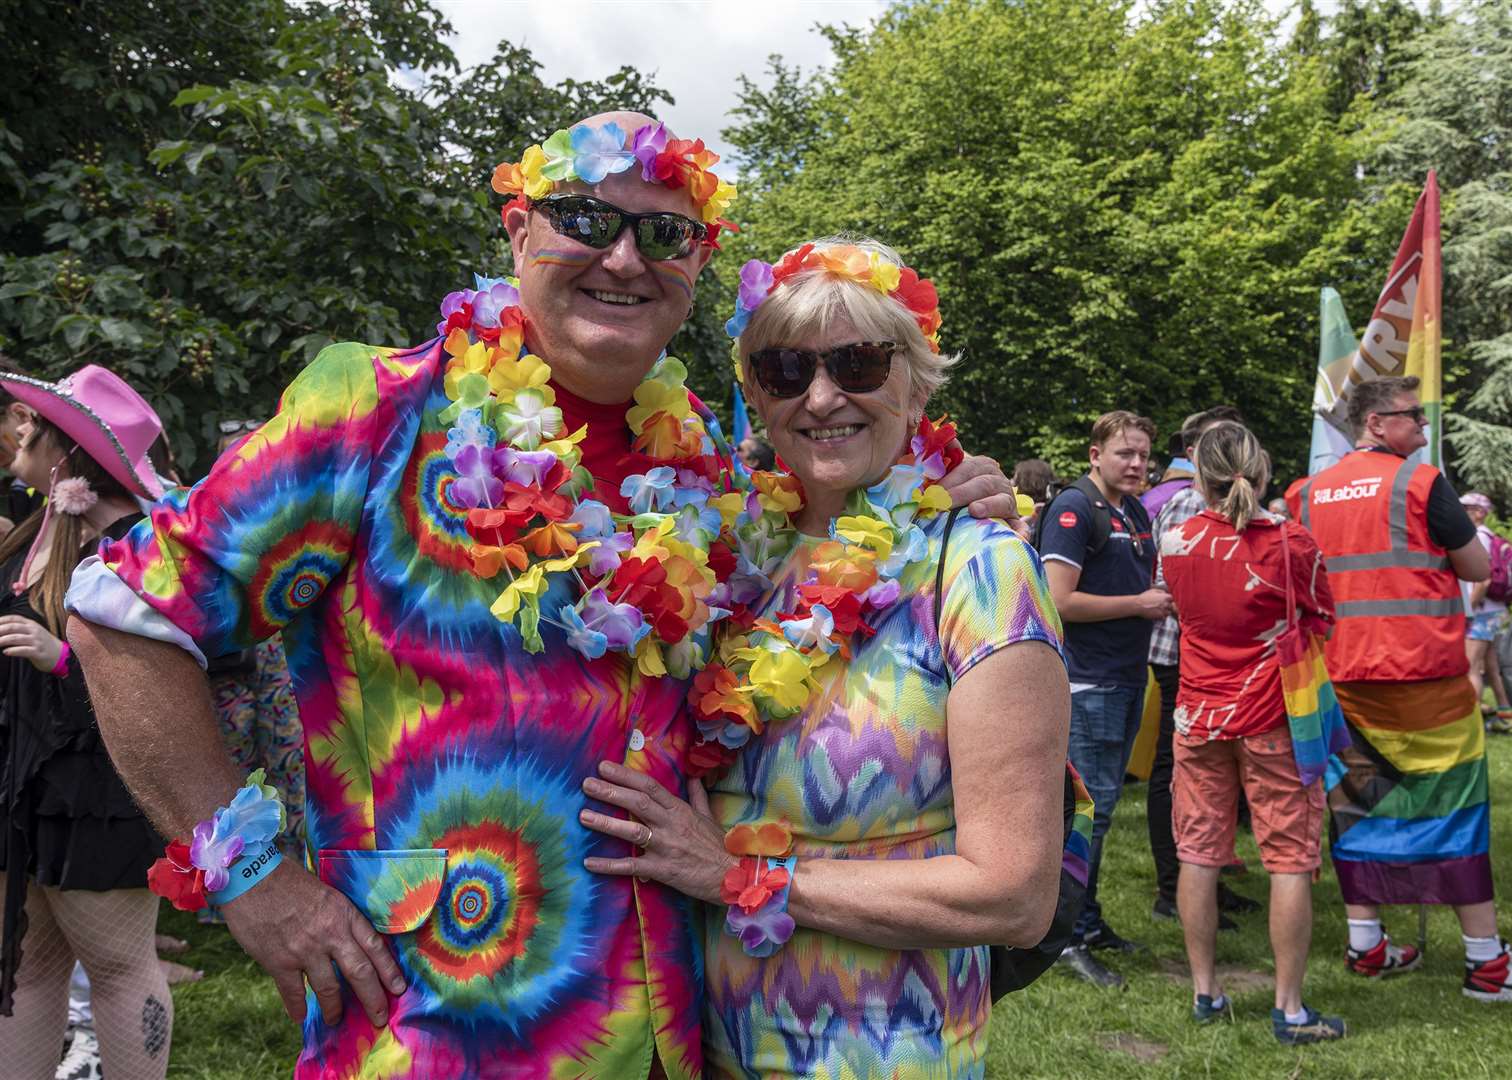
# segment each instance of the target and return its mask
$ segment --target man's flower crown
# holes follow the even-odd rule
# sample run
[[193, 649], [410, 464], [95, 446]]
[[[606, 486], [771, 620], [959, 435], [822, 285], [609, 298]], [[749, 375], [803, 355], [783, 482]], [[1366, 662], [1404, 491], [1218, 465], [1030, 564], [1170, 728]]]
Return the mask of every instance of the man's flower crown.
[[775, 265], [752, 259], [742, 267], [735, 314], [726, 323], [727, 335], [737, 339], [744, 332], [752, 314], [783, 282], [804, 272], [821, 271], [871, 287], [896, 301], [913, 316], [931, 350], [938, 354], [938, 334], [941, 324], [936, 287], [910, 268], [891, 261], [880, 253], [850, 244], [820, 246], [810, 242], [784, 255]]
[[736, 188], [709, 170], [720, 158], [701, 141], [670, 138], [663, 123], [647, 124], [629, 135], [612, 120], [594, 128], [584, 124], [556, 131], [545, 143], [528, 146], [519, 162], [498, 164], [492, 176], [492, 188], [502, 195], [540, 200], [554, 191], [558, 184], [576, 180], [595, 185], [611, 174], [625, 171], [639, 163], [643, 180], [676, 189], [687, 188], [709, 231], [704, 242], [717, 249], [715, 238], [721, 227], [737, 232], [737, 227], [721, 216], [735, 199]]

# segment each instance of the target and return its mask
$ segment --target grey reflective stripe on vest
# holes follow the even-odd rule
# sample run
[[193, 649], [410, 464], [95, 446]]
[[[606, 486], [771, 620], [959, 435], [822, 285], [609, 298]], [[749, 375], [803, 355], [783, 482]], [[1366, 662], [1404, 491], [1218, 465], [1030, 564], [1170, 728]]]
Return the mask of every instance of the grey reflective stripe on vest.
[[1309, 478], [1300, 493], [1300, 516], [1302, 527], [1310, 529], [1310, 497], [1316, 476]]
[[1399, 600], [1391, 599], [1341, 602], [1336, 607], [1336, 618], [1399, 616], [1451, 617], [1463, 613], [1462, 601], [1459, 595], [1451, 598], [1420, 600]]
[[1326, 559], [1325, 566], [1330, 573], [1347, 571], [1395, 568], [1446, 570], [1451, 568], [1450, 560], [1445, 556], [1436, 556], [1429, 552], [1405, 551], [1393, 551], [1335, 557]]
[[1398, 552], [1408, 552], [1408, 490], [1417, 466], [1409, 459], [1404, 459], [1398, 470], [1393, 482], [1390, 500], [1389, 519], [1389, 532], [1392, 550]]

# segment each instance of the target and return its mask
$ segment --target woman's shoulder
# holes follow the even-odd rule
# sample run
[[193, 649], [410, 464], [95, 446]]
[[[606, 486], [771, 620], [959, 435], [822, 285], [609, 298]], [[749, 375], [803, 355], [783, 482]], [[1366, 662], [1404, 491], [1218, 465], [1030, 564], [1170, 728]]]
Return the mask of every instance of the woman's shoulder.
[[[952, 549], [959, 540], [964, 545], [976, 547], [994, 544], [1018, 544], [1032, 551], [1032, 547], [1002, 520], [993, 518], [981, 519], [972, 516], [968, 510], [962, 509], [950, 527], [949, 543]], [[943, 538], [951, 515], [949, 511], [938, 515], [921, 525], [926, 535], [933, 540]]]

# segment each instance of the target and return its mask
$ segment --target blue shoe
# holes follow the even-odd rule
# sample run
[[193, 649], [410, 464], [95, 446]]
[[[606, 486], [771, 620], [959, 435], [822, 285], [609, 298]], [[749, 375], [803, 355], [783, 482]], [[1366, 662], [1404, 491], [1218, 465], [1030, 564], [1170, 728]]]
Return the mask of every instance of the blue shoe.
[[1198, 994], [1192, 1009], [1192, 1020], [1199, 1025], [1205, 1025], [1221, 1019], [1232, 1020], [1232, 1010], [1231, 1001], [1222, 993], [1215, 999], [1207, 995]]
[[1347, 1034], [1345, 1021], [1341, 1018], [1324, 1016], [1304, 1004], [1305, 1019], [1299, 1023], [1289, 1023], [1284, 1010], [1272, 1008], [1271, 1015], [1274, 1035], [1279, 1042], [1290, 1045], [1300, 1045], [1343, 1038]]

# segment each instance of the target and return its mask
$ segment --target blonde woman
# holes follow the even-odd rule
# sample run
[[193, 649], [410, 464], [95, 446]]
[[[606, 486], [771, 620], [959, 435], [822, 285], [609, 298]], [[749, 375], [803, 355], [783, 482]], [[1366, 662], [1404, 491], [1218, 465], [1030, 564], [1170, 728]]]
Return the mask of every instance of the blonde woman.
[[[786, 837], [789, 888], [748, 913], [737, 904], [709, 912], [705, 936], [704, 1046], [710, 1076], [767, 1077], [835, 1075], [979, 1078], [983, 1074], [991, 1002], [988, 993], [988, 943], [1035, 946], [1045, 934], [1057, 901], [1070, 690], [1059, 654], [1060, 626], [1033, 548], [1001, 523], [959, 517], [945, 546], [946, 515], [919, 519], [900, 555], [882, 570], [834, 529], [905, 517], [923, 475], [938, 477], [947, 468], [941, 435], [923, 423], [927, 402], [952, 361], [934, 350], [935, 292], [889, 249], [868, 240], [807, 243], [773, 265], [746, 265], [740, 310], [726, 329], [736, 336], [747, 393], [791, 477], [756, 476], [757, 489], [793, 497], [782, 523], [765, 514], [755, 534], [741, 534], [742, 559], [761, 561], [760, 550], [788, 553], [742, 578], [755, 592], [746, 606], [760, 643], [761, 624], [830, 653], [800, 699], [734, 752], [726, 772], [711, 781], [707, 809], [694, 785], [694, 808], [614, 762], [583, 786], [591, 799], [631, 810], [636, 820], [609, 817], [589, 804], [583, 823], [645, 848], [633, 859], [588, 859], [589, 870], [653, 878], [716, 905], [749, 870], [766, 881], [767, 870], [730, 852], [750, 837]], [[773, 635], [757, 648], [798, 663]], [[695, 681], [695, 695], [712, 684], [709, 668]]]
[[1311, 875], [1319, 866], [1324, 799], [1320, 780], [1303, 787], [1294, 759], [1275, 643], [1287, 620], [1287, 565], [1299, 616], [1320, 631], [1332, 623], [1334, 609], [1321, 554], [1306, 529], [1270, 515], [1260, 507], [1269, 478], [1269, 460], [1256, 437], [1239, 423], [1223, 421], [1207, 429], [1196, 444], [1196, 484], [1208, 508], [1160, 537], [1160, 563], [1180, 621], [1181, 672], [1175, 719], [1173, 822], [1180, 868], [1177, 898], [1193, 980], [1193, 1019], [1203, 1024], [1227, 1015], [1230, 1006], [1215, 976], [1218, 878], [1221, 868], [1232, 861], [1238, 792], [1247, 795], [1262, 862], [1270, 876], [1270, 934], [1276, 969], [1275, 1006], [1271, 1014], [1274, 1037], [1288, 1045], [1335, 1039], [1346, 1033], [1342, 1019], [1321, 1015], [1302, 1002], [1302, 987], [1312, 928]]

